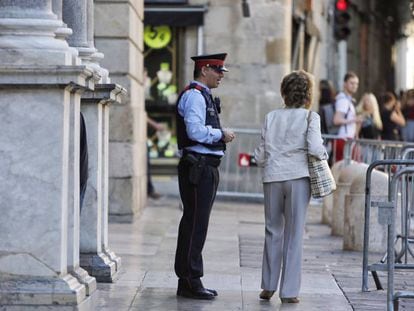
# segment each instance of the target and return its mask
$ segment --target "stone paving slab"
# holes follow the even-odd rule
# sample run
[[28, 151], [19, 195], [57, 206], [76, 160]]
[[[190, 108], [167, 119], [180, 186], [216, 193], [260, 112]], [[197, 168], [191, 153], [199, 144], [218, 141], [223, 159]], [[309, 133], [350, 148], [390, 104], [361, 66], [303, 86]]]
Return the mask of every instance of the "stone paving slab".
[[152, 203], [144, 210], [140, 218], [134, 224], [110, 224], [110, 248], [122, 257], [123, 266], [118, 281], [113, 284], [98, 284], [99, 298], [97, 310], [245, 310], [324, 310], [320, 307], [330, 305], [338, 311], [352, 310], [329, 271], [313, 272], [304, 271], [300, 305], [281, 305], [276, 295], [270, 302], [259, 300], [261, 269], [261, 259], [263, 246], [264, 228], [263, 209], [260, 204], [247, 204], [227, 202], [217, 202], [212, 213], [211, 223], [204, 253], [205, 269], [204, 285], [219, 290], [219, 296], [213, 301], [197, 301], [175, 297], [177, 279], [173, 270], [173, 266], [178, 224], [181, 213], [178, 199], [168, 197]]
[[[149, 201], [148, 206], [133, 224], [110, 224], [110, 247], [122, 260], [123, 267], [115, 284], [98, 284], [99, 296], [97, 310], [180, 310], [210, 310], [219, 311], [246, 310], [250, 311], [263, 310], [298, 310], [311, 311], [386, 310], [386, 291], [376, 291], [371, 277], [369, 284], [371, 291], [367, 293], [361, 293], [361, 273], [362, 253], [342, 251], [342, 238], [331, 236], [331, 228], [320, 223], [321, 215], [321, 206], [311, 205], [309, 209], [304, 241], [303, 278], [299, 304], [281, 304], [277, 294], [269, 301], [262, 301], [257, 298], [260, 292], [262, 254], [264, 239], [264, 226], [263, 205], [256, 203], [217, 201], [212, 212], [209, 230], [204, 252], [205, 274], [203, 281], [205, 286], [219, 290], [219, 296], [213, 301], [198, 301], [176, 297], [177, 279], [173, 270], [173, 266], [178, 226], [181, 214], [178, 197], [167, 196], [157, 201]], [[406, 272], [396, 274], [396, 288], [414, 289], [414, 279]], [[413, 300], [401, 300], [400, 310], [414, 310]], [[384, 284], [386, 280], [385, 273], [379, 273]]]

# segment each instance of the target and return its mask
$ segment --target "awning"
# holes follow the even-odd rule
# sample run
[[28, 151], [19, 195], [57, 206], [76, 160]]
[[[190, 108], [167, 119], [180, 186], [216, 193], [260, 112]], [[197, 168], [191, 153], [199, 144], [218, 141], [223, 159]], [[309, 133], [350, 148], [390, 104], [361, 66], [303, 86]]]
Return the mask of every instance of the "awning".
[[184, 6], [144, 6], [144, 24], [157, 26], [158, 25], [166, 25], [179, 27], [192, 26], [203, 25], [204, 21], [204, 14], [207, 10], [207, 6], [193, 6], [188, 5]]

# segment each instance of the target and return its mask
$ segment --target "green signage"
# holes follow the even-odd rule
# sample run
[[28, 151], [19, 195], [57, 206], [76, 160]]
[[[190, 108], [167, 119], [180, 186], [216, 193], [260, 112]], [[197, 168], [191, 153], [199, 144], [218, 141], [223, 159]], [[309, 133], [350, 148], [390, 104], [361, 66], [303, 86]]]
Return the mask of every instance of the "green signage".
[[165, 47], [170, 43], [172, 35], [170, 27], [165, 25], [159, 26], [151, 26], [149, 25], [144, 27], [144, 41], [147, 46], [154, 49], [160, 49]]

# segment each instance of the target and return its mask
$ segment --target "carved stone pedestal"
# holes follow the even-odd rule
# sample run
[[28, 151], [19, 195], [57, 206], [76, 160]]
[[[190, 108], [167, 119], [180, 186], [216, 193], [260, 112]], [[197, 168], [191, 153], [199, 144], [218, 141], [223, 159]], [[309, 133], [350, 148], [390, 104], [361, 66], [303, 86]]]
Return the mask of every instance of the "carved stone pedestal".
[[126, 90], [115, 84], [96, 84], [94, 92], [86, 92], [82, 98], [82, 112], [84, 116], [86, 128], [88, 145], [89, 169], [89, 174], [84, 203], [81, 214], [80, 238], [80, 264], [90, 275], [95, 277], [98, 282], [113, 282], [117, 273], [120, 269], [121, 261], [108, 247], [108, 176], [109, 112], [109, 106], [113, 103], [121, 103], [122, 97], [126, 95]]
[[[64, 310], [82, 310], [83, 306], [91, 307], [96, 286], [94, 279], [86, 275], [76, 267], [70, 265], [72, 261], [68, 256], [76, 244], [74, 233], [79, 232], [79, 223], [74, 216], [77, 189], [73, 183], [79, 176], [73, 168], [77, 167], [74, 147], [80, 142], [75, 129], [79, 127], [78, 118], [80, 102], [79, 90], [85, 87], [94, 76], [92, 72], [83, 66], [7, 66], [0, 68], [0, 121], [2, 132], [0, 136], [0, 198], [0, 305], [6, 306], [7, 310], [25, 310], [54, 307]], [[76, 258], [76, 249], [71, 252]]]

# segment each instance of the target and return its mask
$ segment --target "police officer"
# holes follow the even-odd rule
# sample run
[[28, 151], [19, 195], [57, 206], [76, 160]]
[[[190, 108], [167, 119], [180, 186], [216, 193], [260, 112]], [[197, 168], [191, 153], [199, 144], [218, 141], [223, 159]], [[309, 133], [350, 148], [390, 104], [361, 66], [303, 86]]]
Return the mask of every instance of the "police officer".
[[219, 98], [212, 99], [211, 89], [218, 87], [227, 70], [224, 65], [226, 53], [197, 56], [190, 58], [195, 62], [194, 73], [194, 79], [184, 90], [178, 98], [176, 108], [178, 146], [182, 153], [178, 168], [179, 189], [183, 207], [183, 215], [180, 221], [175, 262], [175, 272], [179, 279], [177, 291], [178, 296], [196, 299], [212, 299], [218, 294], [214, 289], [205, 289], [200, 279], [203, 275], [202, 250], [205, 242], [210, 214], [217, 190], [219, 179], [218, 166], [226, 148], [226, 144], [232, 141], [235, 137], [233, 132], [222, 128], [219, 119], [220, 107]]

